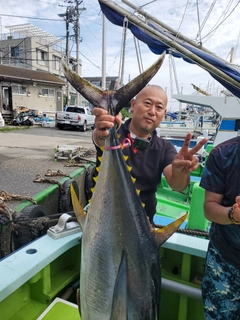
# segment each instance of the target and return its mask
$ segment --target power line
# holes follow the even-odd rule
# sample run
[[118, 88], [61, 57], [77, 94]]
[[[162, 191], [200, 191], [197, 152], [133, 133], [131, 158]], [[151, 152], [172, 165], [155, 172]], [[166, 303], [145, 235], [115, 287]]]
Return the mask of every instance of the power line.
[[23, 18], [35, 20], [41, 20], [56, 21], [61, 21], [62, 23], [62, 19], [56, 19], [44, 18], [34, 17], [20, 16], [16, 15], [2, 14], [1, 12], [0, 16], [6, 16], [10, 17]]

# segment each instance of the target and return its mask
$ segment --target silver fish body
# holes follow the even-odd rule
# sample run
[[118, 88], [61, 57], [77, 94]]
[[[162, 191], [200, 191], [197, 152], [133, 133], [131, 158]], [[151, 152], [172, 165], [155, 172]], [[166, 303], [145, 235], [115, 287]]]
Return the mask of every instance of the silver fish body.
[[[96, 320], [100, 319], [113, 320], [147, 320], [156, 319], [160, 298], [160, 288], [161, 278], [159, 258], [159, 247], [156, 241], [144, 209], [135, 188], [123, 157], [121, 149], [111, 150], [105, 149], [97, 182], [83, 232], [82, 241], [82, 258], [80, 288], [81, 314], [82, 320]], [[116, 134], [115, 128], [112, 128], [105, 145], [111, 147], [119, 144]]]

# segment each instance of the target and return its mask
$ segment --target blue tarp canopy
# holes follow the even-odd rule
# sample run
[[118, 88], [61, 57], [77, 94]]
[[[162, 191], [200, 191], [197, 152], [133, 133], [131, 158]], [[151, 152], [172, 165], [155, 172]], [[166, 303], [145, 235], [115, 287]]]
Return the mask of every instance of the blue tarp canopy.
[[[165, 30], [159, 26], [154, 25], [149, 23], [148, 26], [151, 26], [153, 30], [156, 30], [164, 36], [168, 38], [167, 42], [157, 39], [155, 35], [151, 36], [144, 31], [143, 29], [136, 25], [128, 21], [127, 27], [132, 33], [136, 38], [148, 45], [149, 49], [154, 53], [159, 55], [166, 51], [166, 53], [170, 53], [175, 57], [181, 58], [189, 63], [193, 63], [198, 65], [209, 72], [211, 76], [237, 97], [240, 98], [240, 72], [236, 69], [228, 64], [228, 63], [212, 54], [211, 54], [196, 47], [185, 41], [177, 39], [171, 32]], [[114, 24], [122, 27], [124, 24], [124, 16], [113, 9], [104, 4], [100, 2], [101, 10], [108, 20]], [[174, 46], [174, 42], [175, 42], [183, 48], [188, 50], [190, 54], [189, 55], [183, 54]], [[205, 65], [198, 61], [194, 60], [194, 55], [195, 55], [211, 65], [211, 68], [207, 68]], [[173, 46], [167, 45], [168, 40], [173, 44]], [[221, 71], [224, 75], [219, 75], [217, 71]], [[227, 79], [223, 76], [231, 77]], [[214, 67], [216, 68], [214, 71]]]

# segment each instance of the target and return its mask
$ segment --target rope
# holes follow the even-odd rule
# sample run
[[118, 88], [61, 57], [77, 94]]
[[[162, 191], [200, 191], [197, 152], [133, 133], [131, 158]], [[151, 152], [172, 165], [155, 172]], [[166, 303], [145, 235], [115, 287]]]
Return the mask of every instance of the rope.
[[65, 176], [71, 178], [71, 177], [70, 175], [65, 173], [61, 170], [54, 171], [50, 169], [48, 169], [46, 174], [44, 175], [47, 176], [51, 176], [49, 177], [58, 176]]
[[37, 204], [36, 200], [30, 197], [26, 196], [12, 194], [8, 194], [7, 191], [3, 190], [1, 191], [0, 192], [0, 200], [6, 201], [17, 200], [27, 200], [33, 203], [33, 204]]
[[[190, 235], [195, 236], [201, 236], [207, 238], [209, 238], [209, 232], [201, 230], [193, 229], [178, 229], [176, 232], [178, 233]], [[160, 229], [166, 226], [155, 224], [154, 225], [155, 228], [160, 228]]]
[[59, 181], [47, 178], [43, 178], [40, 174], [37, 174], [35, 180], [32, 182], [37, 182], [42, 183], [46, 182], [52, 184], [57, 184], [59, 187], [62, 193], [66, 193], [65, 192], [64, 188], [63, 188], [61, 183]]
[[34, 220], [36, 221], [32, 221], [29, 223], [28, 219], [21, 219], [21, 221], [16, 221], [19, 223], [13, 223], [13, 231], [15, 234], [19, 234], [18, 233], [21, 228], [21, 233], [27, 235], [28, 235], [33, 239], [39, 236], [42, 231], [46, 226], [49, 222], [49, 221], [48, 217], [40, 217], [36, 219]]

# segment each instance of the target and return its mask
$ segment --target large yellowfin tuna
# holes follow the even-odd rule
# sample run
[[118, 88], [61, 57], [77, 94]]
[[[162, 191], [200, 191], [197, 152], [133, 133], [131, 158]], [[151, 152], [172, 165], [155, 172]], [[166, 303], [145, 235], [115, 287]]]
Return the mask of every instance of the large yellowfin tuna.
[[[92, 199], [87, 215], [83, 212], [73, 188], [71, 188], [72, 199], [74, 210], [83, 231], [82, 238], [81, 270], [80, 281], [80, 313], [82, 320], [154, 320], [159, 319], [159, 312], [161, 281], [161, 273], [159, 251], [159, 246], [167, 240], [180, 226], [187, 216], [184, 216], [172, 224], [162, 229], [156, 230], [150, 224], [130, 173], [131, 169], [126, 164], [118, 138], [115, 126], [109, 130], [109, 135], [106, 140], [99, 173]], [[154, 65], [124, 87], [114, 92], [103, 91], [93, 86], [69, 70], [65, 67], [66, 77], [79, 92], [94, 105], [103, 107], [115, 116], [126, 103], [147, 84], [157, 71], [162, 63], [164, 56], [162, 56]]]

